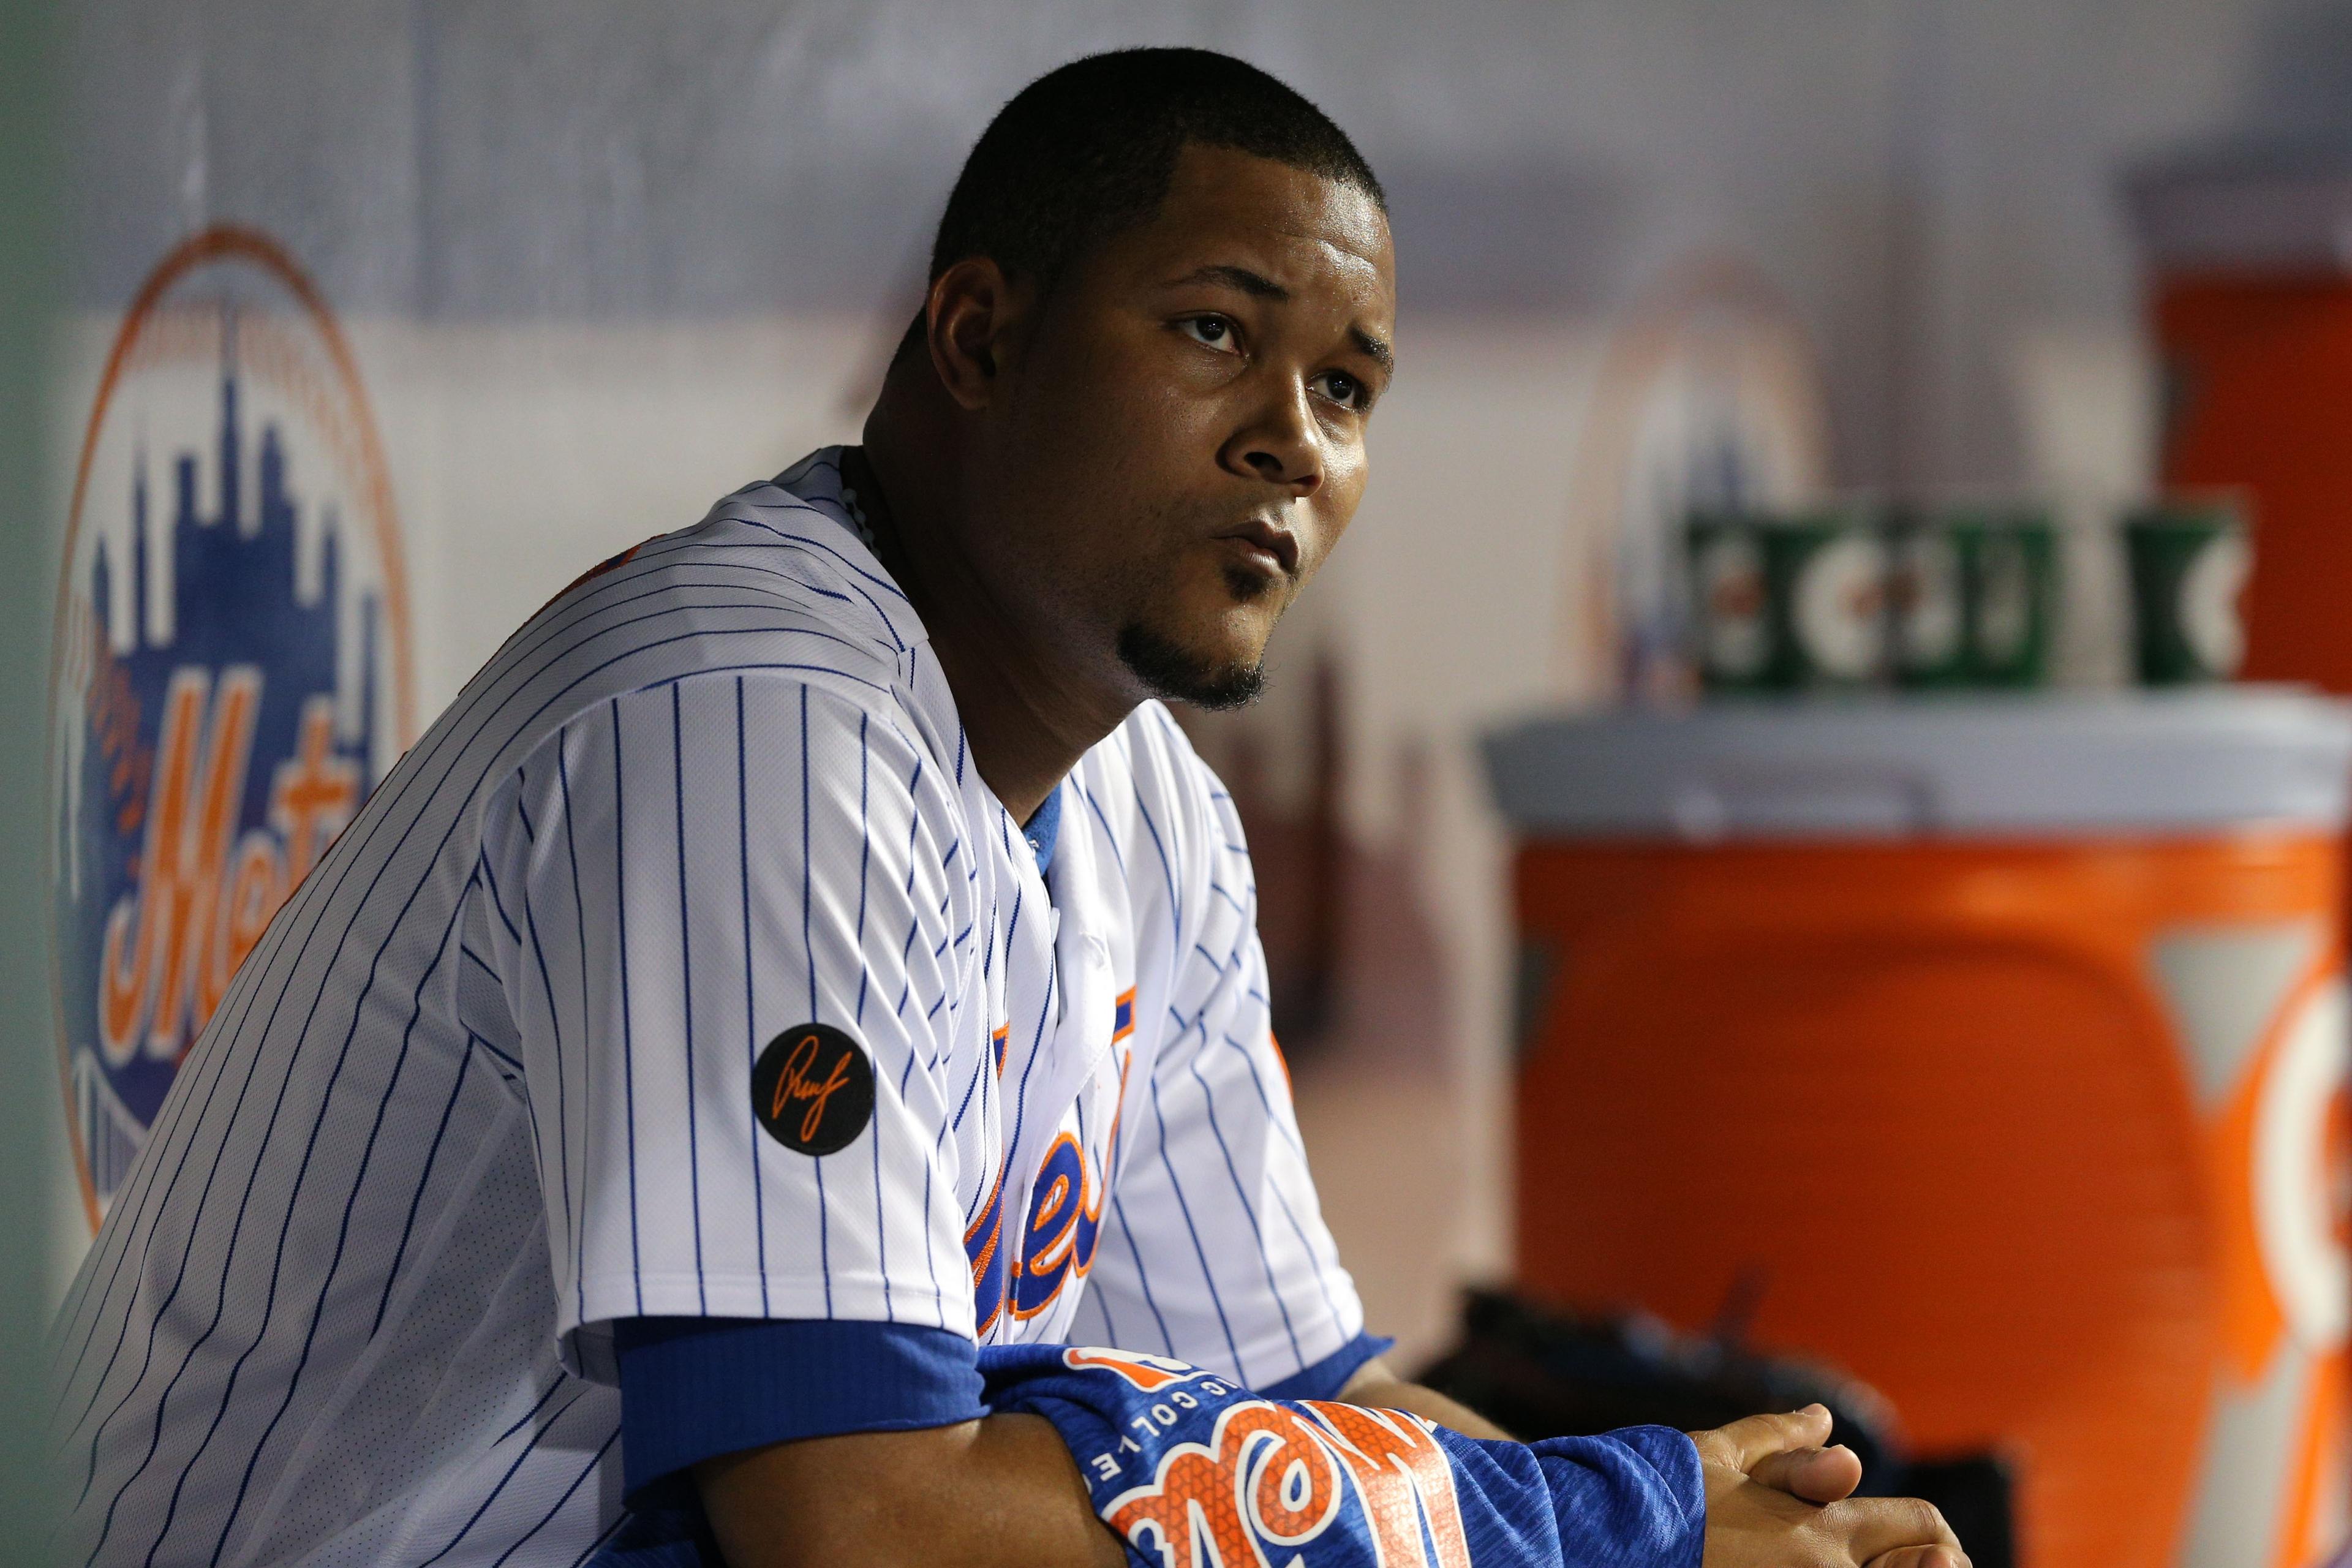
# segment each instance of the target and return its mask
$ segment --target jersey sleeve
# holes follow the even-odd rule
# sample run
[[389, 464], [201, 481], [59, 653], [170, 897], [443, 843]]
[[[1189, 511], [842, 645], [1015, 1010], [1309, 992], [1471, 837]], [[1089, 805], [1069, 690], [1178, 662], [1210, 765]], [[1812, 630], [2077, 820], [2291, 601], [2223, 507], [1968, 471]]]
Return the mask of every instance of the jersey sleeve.
[[958, 810], [887, 707], [868, 710], [835, 693], [758, 673], [707, 675], [621, 697], [578, 715], [538, 748], [491, 805], [478, 870], [501, 984], [517, 1026], [565, 1356], [578, 1370], [610, 1378], [609, 1326], [616, 1320], [673, 1317], [818, 1320], [916, 1325], [972, 1339], [949, 1123], [955, 1109], [943, 1086], [971, 897], [956, 852]]
[[1094, 1347], [1024, 1346], [985, 1349], [980, 1362], [993, 1408], [1041, 1415], [1053, 1424], [1086, 1478], [1096, 1513], [1127, 1545], [1130, 1563], [1285, 1563], [1288, 1568], [1389, 1568], [1406, 1562], [1448, 1568], [1698, 1568], [1705, 1547], [1704, 1473], [1691, 1438], [1664, 1426], [1529, 1443], [1470, 1438], [1405, 1412], [1269, 1397], [1174, 1360]]
[[1181, 760], [1200, 773], [1202, 805], [1183, 834], [1167, 834], [1177, 866], [1179, 956], [1163, 1037], [1139, 1102], [1133, 1107], [1101, 1251], [1071, 1336], [1162, 1353], [1259, 1388], [1334, 1394], [1356, 1366], [1386, 1345], [1365, 1335], [1363, 1309], [1325, 1225], [1293, 1107], [1287, 1070], [1270, 1029], [1266, 969], [1255, 926], [1255, 886], [1237, 815], [1206, 768], [1186, 752]]

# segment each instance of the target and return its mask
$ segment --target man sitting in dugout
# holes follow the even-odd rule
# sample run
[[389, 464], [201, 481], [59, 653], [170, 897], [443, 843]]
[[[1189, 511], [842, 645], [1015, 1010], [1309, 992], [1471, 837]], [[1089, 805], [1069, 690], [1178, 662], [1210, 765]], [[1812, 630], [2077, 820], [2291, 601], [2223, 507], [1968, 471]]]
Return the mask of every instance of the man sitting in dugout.
[[268, 930], [194, 1049], [68, 1299], [57, 1332], [68, 1561], [112, 1564], [1644, 1564], [1738, 1568], [1960, 1568], [1958, 1543], [1924, 1503], [1850, 1498], [1859, 1469], [1818, 1408], [1687, 1436], [1655, 1428], [1526, 1445], [1387, 1367], [1320, 1216], [1268, 1020], [1251, 863], [1231, 803], [1161, 706], [1247, 701], [1271, 628], [1347, 528], [1368, 480], [1367, 426], [1396, 369], [1394, 262], [1381, 185], [1348, 138], [1309, 102], [1254, 68], [1207, 51], [1149, 48], [1076, 61], [1014, 97], [975, 145], [938, 228], [928, 293], [856, 447], [826, 448], [583, 579], [520, 629], [400, 763]]

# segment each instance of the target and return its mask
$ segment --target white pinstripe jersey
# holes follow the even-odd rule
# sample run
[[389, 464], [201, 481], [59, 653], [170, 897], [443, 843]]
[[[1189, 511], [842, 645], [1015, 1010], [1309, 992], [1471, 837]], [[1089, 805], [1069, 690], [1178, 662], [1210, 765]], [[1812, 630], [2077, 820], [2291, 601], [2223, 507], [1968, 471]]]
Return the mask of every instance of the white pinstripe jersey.
[[[404, 758], [256, 947], [195, 1048], [67, 1300], [56, 1333], [68, 1560], [96, 1564], [580, 1563], [623, 1518], [611, 1322], [634, 1316], [826, 1318], [932, 1325], [988, 1342], [1067, 1339], [1171, 1354], [1254, 1384], [1287, 1378], [1357, 1336], [1362, 1313], [1319, 1215], [1268, 1020], [1250, 864], [1230, 802], [1158, 704], [1139, 709], [1066, 780], [1050, 896], [1028, 845], [969, 763], [950, 694], [908, 605], [845, 525], [830, 449], [579, 583], [519, 631]], [[768, 1042], [809, 1022], [848, 1031], [874, 1068], [873, 1120], [836, 1153], [800, 1153], [756, 1125], [751, 1077]]]

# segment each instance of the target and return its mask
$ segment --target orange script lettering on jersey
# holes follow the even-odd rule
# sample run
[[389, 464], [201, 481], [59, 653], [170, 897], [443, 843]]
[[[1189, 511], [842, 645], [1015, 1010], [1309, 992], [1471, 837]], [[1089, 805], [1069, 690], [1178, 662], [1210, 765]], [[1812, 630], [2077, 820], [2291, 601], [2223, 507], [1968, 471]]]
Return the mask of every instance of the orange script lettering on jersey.
[[835, 1060], [830, 1074], [823, 1083], [812, 1083], [808, 1077], [822, 1042], [813, 1031], [795, 1043], [773, 1091], [770, 1110], [770, 1121], [781, 1121], [787, 1108], [805, 1103], [808, 1107], [799, 1130], [803, 1142], [815, 1142], [827, 1104], [833, 1095], [848, 1082], [851, 1063], [846, 1053]]
[[1165, 1568], [1196, 1568], [1212, 1563], [1241, 1568], [1270, 1562], [1260, 1543], [1294, 1550], [1323, 1535], [1339, 1510], [1341, 1481], [1329, 1447], [1314, 1425], [1293, 1409], [1261, 1401], [1231, 1405], [1219, 1415], [1209, 1444], [1180, 1443], [1160, 1458], [1154, 1479], [1115, 1499], [1100, 1515], [1139, 1555], [1155, 1556]]

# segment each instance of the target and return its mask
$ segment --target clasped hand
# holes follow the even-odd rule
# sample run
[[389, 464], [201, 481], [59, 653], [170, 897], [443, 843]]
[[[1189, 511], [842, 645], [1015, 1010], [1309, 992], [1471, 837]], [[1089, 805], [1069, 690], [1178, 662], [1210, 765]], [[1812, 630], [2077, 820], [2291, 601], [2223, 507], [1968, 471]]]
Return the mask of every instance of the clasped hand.
[[1831, 1435], [1832, 1416], [1817, 1404], [1792, 1414], [1755, 1415], [1714, 1430], [1690, 1434], [1702, 1460], [1707, 1508], [1703, 1568], [1970, 1568], [1969, 1561], [1937, 1510], [1918, 1499], [1853, 1498], [1863, 1474], [1859, 1459], [1848, 1447], [1822, 1446]]

